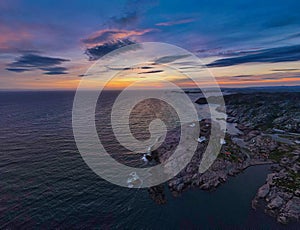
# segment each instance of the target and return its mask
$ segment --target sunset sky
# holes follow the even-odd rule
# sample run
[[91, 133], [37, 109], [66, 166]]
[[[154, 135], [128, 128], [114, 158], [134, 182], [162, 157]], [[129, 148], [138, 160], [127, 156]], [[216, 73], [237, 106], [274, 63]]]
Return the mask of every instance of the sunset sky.
[[[41, 1], [23, 0], [0, 1], [0, 90], [14, 90], [75, 89], [89, 67], [104, 55], [118, 47], [141, 42], [160, 42], [169, 43], [183, 48], [199, 57], [216, 78], [221, 87], [271, 86], [300, 85], [300, 1], [294, 0], [277, 1], [245, 0], [234, 1], [214, 0], [181, 1], [177, 0], [165, 1], [103, 1], [99, 0], [91, 1], [45, 0]], [[122, 80], [110, 85], [117, 88], [121, 84], [134, 80], [134, 75], [145, 76], [151, 80], [159, 76], [169, 79], [173, 77], [166, 71], [162, 71], [157, 67], [148, 67], [135, 69], [131, 74], [132, 78], [128, 78], [124, 75]], [[190, 64], [180, 60], [182, 69], [193, 68]], [[155, 87], [155, 80], [149, 82], [148, 86]], [[182, 80], [183, 88], [189, 85]], [[176, 57], [169, 62], [177, 62]]]

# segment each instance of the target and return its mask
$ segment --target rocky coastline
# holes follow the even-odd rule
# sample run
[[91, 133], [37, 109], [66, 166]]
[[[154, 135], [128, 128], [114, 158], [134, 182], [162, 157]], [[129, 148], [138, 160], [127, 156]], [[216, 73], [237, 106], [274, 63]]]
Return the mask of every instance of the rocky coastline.
[[[299, 145], [300, 123], [300, 93], [253, 93], [243, 94], [239, 93], [224, 96], [226, 106], [227, 120], [228, 126], [232, 126], [236, 132], [227, 132], [220, 152], [217, 158], [208, 170], [203, 173], [199, 173], [199, 165], [201, 161], [202, 155], [207, 146], [207, 140], [209, 140], [211, 126], [213, 121], [209, 119], [204, 119], [198, 122], [201, 128], [200, 133], [201, 140], [198, 144], [197, 150], [189, 164], [177, 175], [166, 183], [173, 195], [178, 196], [187, 189], [194, 188], [199, 188], [203, 190], [215, 190], [218, 186], [227, 181], [229, 177], [238, 174], [250, 166], [265, 164], [272, 164], [271, 171], [266, 180], [266, 183], [259, 188], [252, 202], [252, 208], [264, 208], [265, 212], [277, 219], [279, 223], [286, 224], [292, 221], [300, 221], [300, 159], [299, 155], [300, 151]], [[154, 154], [158, 158], [160, 162], [164, 162], [171, 155], [179, 140], [179, 130], [175, 128], [167, 137], [164, 143]], [[149, 189], [150, 196], [156, 202], [160, 204], [166, 203], [166, 199], [164, 195], [164, 186], [156, 186]], [[205, 104], [207, 100], [200, 98], [195, 102], [199, 104]], [[218, 107], [217, 109], [224, 112], [226, 108]]]
[[[250, 137], [249, 141], [254, 143], [249, 145], [250, 149], [257, 153], [263, 152], [268, 159], [273, 161], [276, 165], [271, 167], [271, 172], [266, 179], [266, 183], [259, 188], [252, 202], [253, 209], [260, 207], [264, 208], [265, 212], [276, 219], [279, 223], [286, 224], [292, 221], [300, 221], [300, 149], [299, 145], [300, 123], [300, 93], [259, 93], [257, 94], [247, 94], [229, 95], [225, 97], [227, 108], [227, 113], [230, 117], [230, 121], [235, 122], [244, 127], [253, 127], [258, 130], [261, 134], [255, 137]], [[267, 149], [259, 142], [264, 138], [269, 138], [269, 145]]]

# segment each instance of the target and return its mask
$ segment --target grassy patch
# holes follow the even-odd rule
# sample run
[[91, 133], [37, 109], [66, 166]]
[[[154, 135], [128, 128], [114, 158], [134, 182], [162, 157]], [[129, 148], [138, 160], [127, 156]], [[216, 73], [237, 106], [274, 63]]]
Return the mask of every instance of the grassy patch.
[[297, 189], [300, 188], [300, 176], [299, 174], [292, 171], [289, 171], [288, 177], [291, 179], [279, 179], [275, 180], [276, 185], [283, 188], [288, 191], [293, 192]]
[[269, 156], [269, 159], [274, 160], [272, 161], [279, 162], [285, 155], [286, 157], [286, 153], [282, 151], [276, 150], [275, 150], [271, 152]]
[[269, 159], [273, 160], [277, 162], [279, 162], [283, 157], [287, 157], [289, 158], [293, 156], [293, 154], [290, 154], [293, 152], [294, 148], [290, 146], [289, 146], [287, 150], [288, 151], [284, 151], [277, 149], [271, 152], [269, 156]]

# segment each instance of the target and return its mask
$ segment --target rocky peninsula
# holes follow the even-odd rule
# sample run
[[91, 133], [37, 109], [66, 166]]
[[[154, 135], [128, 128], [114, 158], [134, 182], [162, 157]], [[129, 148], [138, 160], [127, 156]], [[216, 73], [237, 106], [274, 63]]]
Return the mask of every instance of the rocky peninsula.
[[[200, 128], [200, 135], [198, 141], [198, 148], [189, 164], [177, 175], [167, 182], [168, 187], [174, 196], [178, 196], [184, 191], [190, 188], [199, 188], [205, 190], [215, 190], [218, 186], [227, 181], [229, 177], [238, 174], [248, 167], [263, 164], [271, 164], [271, 172], [266, 179], [266, 183], [259, 188], [252, 202], [252, 208], [263, 208], [267, 214], [276, 218], [279, 223], [286, 224], [292, 221], [300, 221], [300, 148], [299, 144], [300, 134], [300, 93], [281, 93], [241, 93], [225, 95], [224, 97], [226, 108], [221, 107], [217, 107], [218, 112], [227, 112], [227, 131], [218, 157], [208, 170], [203, 173], [199, 173], [199, 165], [201, 161], [202, 155], [207, 146], [207, 143], [210, 137], [211, 125], [214, 121], [210, 119], [204, 119], [199, 122]], [[179, 132], [179, 128], [170, 131], [164, 143], [153, 154], [157, 157], [159, 162], [164, 162], [172, 153], [176, 147], [180, 137]], [[164, 186], [160, 185], [149, 189], [150, 196], [157, 203], [162, 204], [166, 202], [164, 194]], [[196, 101], [197, 104], [206, 104], [206, 98], [201, 98]]]

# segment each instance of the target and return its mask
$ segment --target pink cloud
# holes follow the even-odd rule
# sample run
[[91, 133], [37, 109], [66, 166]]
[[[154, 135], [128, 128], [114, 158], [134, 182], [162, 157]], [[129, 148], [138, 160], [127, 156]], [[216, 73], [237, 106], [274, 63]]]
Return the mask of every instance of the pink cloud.
[[0, 25], [0, 48], [2, 51], [9, 50], [15, 48], [15, 44], [18, 43], [22, 43], [22, 42], [30, 40], [32, 37], [32, 35], [24, 28], [19, 28], [18, 30], [14, 30], [3, 25]]
[[132, 38], [136, 37], [141, 36], [154, 30], [154, 29], [134, 30], [111, 29], [110, 29], [104, 29], [96, 32], [87, 38], [80, 40], [88, 46], [101, 45], [109, 41], [114, 41], [128, 38]]

